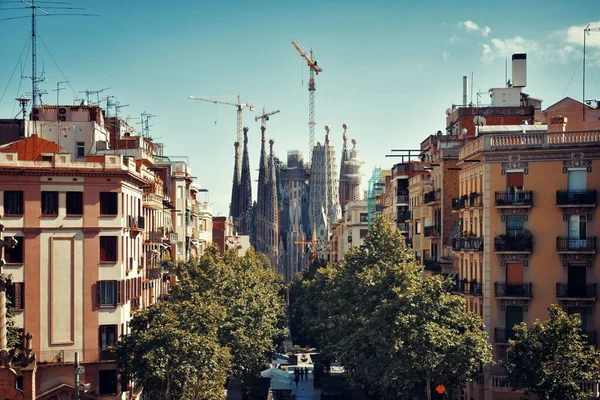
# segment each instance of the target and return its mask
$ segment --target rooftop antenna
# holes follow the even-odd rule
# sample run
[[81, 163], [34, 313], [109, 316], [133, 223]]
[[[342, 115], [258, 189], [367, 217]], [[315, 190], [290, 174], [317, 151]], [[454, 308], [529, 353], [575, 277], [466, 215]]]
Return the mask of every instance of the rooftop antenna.
[[121, 108], [127, 107], [130, 105], [128, 104], [122, 105], [118, 102], [117, 101], [114, 107], [115, 109], [115, 119], [118, 119], [118, 110]]
[[89, 90], [79, 91], [79, 93], [85, 93], [86, 96], [86, 100], [89, 106], [90, 103], [90, 95], [96, 94], [97, 98], [97, 102], [98, 106], [100, 102], [99, 96], [99, 93], [101, 93], [107, 90], [111, 89], [111, 87], [107, 87], [109, 88], [105, 88], [98, 90]]
[[64, 83], [70, 83], [70, 81], [59, 81], [61, 82], [57, 82], [57, 87], [56, 89], [52, 89], [52, 91], [56, 91], [57, 93], [57, 106], [60, 105], [59, 98], [59, 94], [60, 90], [62, 90], [65, 88], [61, 88], [60, 85]]
[[20, 10], [31, 9], [31, 15], [26, 15], [4, 18], [0, 18], [0, 20], [9, 20], [27, 18], [31, 18], [31, 36], [32, 72], [31, 76], [32, 84], [32, 108], [35, 108], [40, 97], [38, 83], [45, 79], [37, 75], [37, 43], [36, 17], [61, 16], [100, 16], [97, 14], [71, 13], [53, 13], [46, 11], [46, 9], [67, 10], [77, 10], [82, 8], [68, 7], [72, 3], [57, 1], [45, 1], [49, 6], [40, 7], [35, 4], [35, 0], [25, 1], [27, 0], [20, 0], [21, 7], [14, 7], [4, 8], [0, 11], [9, 10]]
[[105, 101], [106, 99], [106, 116], [108, 119], [109, 115], [109, 108], [112, 106], [114, 106], [114, 103], [109, 100], [115, 97], [113, 96], [107, 96], [107, 97], [100, 100], [101, 101]]

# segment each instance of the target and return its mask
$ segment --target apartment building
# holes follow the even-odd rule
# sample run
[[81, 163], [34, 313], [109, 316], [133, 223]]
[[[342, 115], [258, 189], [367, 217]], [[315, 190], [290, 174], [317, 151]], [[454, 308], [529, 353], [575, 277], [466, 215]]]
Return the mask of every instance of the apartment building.
[[430, 237], [424, 235], [424, 227], [432, 225], [432, 209], [429, 205], [425, 205], [423, 201], [423, 195], [432, 190], [431, 179], [431, 175], [428, 171], [421, 174], [418, 174], [409, 179], [408, 189], [409, 197], [409, 206], [410, 218], [408, 222], [409, 226], [409, 241], [414, 251], [417, 262], [422, 263], [427, 271], [434, 272], [441, 272], [441, 268], [438, 268], [438, 264], [431, 260], [431, 248], [432, 242]]
[[[4, 272], [13, 276], [13, 284], [6, 289], [15, 306], [16, 325], [31, 336], [27, 341], [36, 360], [25, 368], [13, 363], [16, 375], [6, 376], [23, 388], [25, 398], [52, 399], [73, 396], [73, 364], [76, 352], [85, 368], [80, 381], [91, 384], [86, 398], [120, 399], [122, 391], [110, 348], [122, 334], [128, 334], [128, 323], [137, 311], [157, 302], [171, 290], [173, 262], [202, 252], [206, 242], [212, 241], [212, 213], [207, 201], [202, 201], [198, 194], [207, 191], [191, 187], [192, 179], [188, 163], [163, 156], [163, 146], [135, 133], [132, 127], [117, 118], [106, 118], [98, 106], [45, 106], [32, 109], [31, 119], [18, 124], [0, 124], [0, 134], [19, 126], [21, 139], [0, 147], [0, 211], [6, 236], [14, 236], [19, 242], [15, 248], [6, 250]], [[186, 215], [177, 226], [178, 215]]]
[[335, 223], [332, 228], [332, 236], [329, 243], [328, 255], [331, 263], [335, 264], [343, 262], [344, 257], [351, 247], [359, 247], [363, 245], [366, 236], [368, 232], [368, 211], [367, 200], [348, 201], [345, 207], [344, 218]]
[[[16, 325], [32, 335], [37, 364], [36, 393], [59, 395], [64, 390], [57, 381], [72, 376], [73, 366], [65, 363], [73, 362], [75, 351], [87, 366], [82, 380], [90, 384], [95, 395], [116, 396], [119, 392], [116, 366], [108, 349], [120, 335], [127, 333], [127, 323], [140, 305], [145, 270], [140, 263], [143, 239], [142, 191], [144, 167], [136, 164], [134, 160], [120, 155], [91, 156], [81, 161], [62, 151], [57, 144], [34, 135], [0, 148], [0, 211], [7, 236], [14, 236], [19, 242], [14, 249], [6, 249], [4, 271], [14, 277], [10, 291], [15, 303]], [[72, 379], [64, 379], [63, 383], [70, 383]]]
[[[596, 263], [597, 237], [600, 232], [596, 209], [600, 175], [593, 173], [600, 165], [600, 131], [572, 131], [567, 118], [554, 116], [548, 125], [488, 126], [480, 132], [480, 137], [466, 144], [460, 151], [458, 165], [460, 169], [460, 193], [454, 203], [462, 221], [463, 236], [454, 242], [461, 280], [478, 288], [466, 290], [469, 308], [482, 316], [494, 347], [494, 355], [497, 360], [504, 359], [509, 339], [513, 337], [513, 327], [523, 321], [531, 325], [536, 319], [546, 319], [549, 304], [560, 304], [567, 312], [581, 314], [582, 331], [586, 333], [590, 344], [596, 345], [600, 318], [596, 305], [596, 288], [600, 277], [593, 267]], [[473, 393], [486, 394], [481, 398], [506, 399], [520, 398], [507, 388], [501, 368], [486, 367], [482, 387], [473, 387]]]

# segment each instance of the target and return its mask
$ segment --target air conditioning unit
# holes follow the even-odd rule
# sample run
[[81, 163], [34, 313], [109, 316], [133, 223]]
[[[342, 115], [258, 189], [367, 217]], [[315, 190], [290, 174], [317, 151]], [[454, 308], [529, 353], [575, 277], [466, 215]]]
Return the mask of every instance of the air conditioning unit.
[[32, 114], [34, 115], [38, 115], [40, 111], [38, 108], [33, 108], [32, 110]]
[[61, 115], [65, 115], [67, 111], [66, 108], [62, 107], [60, 109], [59, 107], [58, 113]]
[[64, 115], [60, 115], [58, 118], [59, 121], [64, 122], [66, 121], [66, 116]]

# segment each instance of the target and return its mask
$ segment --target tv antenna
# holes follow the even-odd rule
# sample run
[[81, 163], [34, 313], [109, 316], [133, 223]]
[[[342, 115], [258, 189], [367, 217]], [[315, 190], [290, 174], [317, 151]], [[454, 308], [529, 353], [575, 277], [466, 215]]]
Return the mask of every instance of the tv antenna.
[[57, 102], [56, 104], [57, 106], [60, 105], [59, 98], [59, 94], [61, 90], [66, 89], [59, 86], [64, 83], [70, 83], [70, 81], [59, 81], [61, 82], [57, 82], [57, 87], [56, 89], [52, 89], [52, 91], [56, 91], [57, 93]]
[[90, 95], [91, 95], [95, 94], [97, 97], [97, 105], [101, 104], [100, 103], [99, 94], [107, 90], [111, 89], [111, 87], [107, 87], [109, 88], [105, 88], [98, 90], [89, 90], [79, 91], [79, 93], [85, 93], [86, 99], [86, 101], [88, 105], [91, 104], [90, 101]]
[[44, 78], [37, 75], [37, 50], [36, 46], [37, 42], [36, 17], [63, 16], [99, 16], [98, 14], [76, 13], [67, 13], [61, 12], [57, 13], [46, 11], [52, 9], [61, 11], [64, 10], [79, 10], [83, 8], [70, 7], [71, 3], [59, 1], [44, 1], [43, 3], [50, 5], [42, 7], [35, 5], [35, 0], [20, 0], [21, 6], [4, 8], [0, 9], [0, 11], [11, 10], [31, 10], [31, 15], [24, 15], [4, 18], [0, 18], [1, 21], [27, 18], [31, 18], [31, 48], [32, 62], [31, 60], [32, 72], [31, 76], [32, 84], [32, 99], [31, 97], [32, 108], [36, 107], [40, 96], [38, 86], [39, 83], [44, 81]]
[[153, 125], [149, 125], [149, 123], [150, 119], [156, 117], [156, 115], [150, 113], [146, 113], [145, 111], [141, 113], [140, 123], [142, 126], [142, 130], [141, 128], [142, 133], [145, 137], [149, 137], [149, 128]]
[[116, 102], [114, 107], [115, 109], [115, 119], [118, 119], [118, 112], [120, 108], [124, 108], [129, 106], [129, 104], [121, 105], [120, 102]]

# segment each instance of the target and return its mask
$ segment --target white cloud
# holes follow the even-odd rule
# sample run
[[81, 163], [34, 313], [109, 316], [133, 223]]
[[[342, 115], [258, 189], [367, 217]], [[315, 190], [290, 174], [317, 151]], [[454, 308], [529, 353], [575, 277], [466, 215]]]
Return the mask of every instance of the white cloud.
[[484, 44], [481, 58], [484, 63], [488, 63], [497, 58], [503, 58], [516, 53], [529, 53], [538, 51], [540, 48], [539, 44], [533, 40], [526, 39], [520, 36], [515, 36], [517, 37], [504, 39], [504, 40], [495, 38], [490, 40], [489, 44]]
[[480, 33], [482, 36], [487, 37], [491, 33], [491, 29], [487, 26], [483, 27], [481, 27], [476, 23], [472, 21], [468, 20], [466, 21], [462, 21], [458, 23], [458, 27], [465, 30], [468, 33], [477, 32], [475, 33]]
[[451, 55], [447, 52], [443, 52], [442, 55], [444, 62], [448, 60], [450, 56]]
[[[589, 25], [587, 24], [580, 26], [570, 26], [566, 31], [566, 42], [583, 46], [584, 29]], [[592, 31], [587, 35], [586, 40], [586, 47], [600, 47], [600, 21], [598, 22], [590, 22], [589, 24]]]
[[455, 44], [459, 42], [463, 42], [464, 41], [463, 39], [459, 37], [454, 35], [449, 39], [449, 43], [451, 44]]

